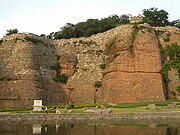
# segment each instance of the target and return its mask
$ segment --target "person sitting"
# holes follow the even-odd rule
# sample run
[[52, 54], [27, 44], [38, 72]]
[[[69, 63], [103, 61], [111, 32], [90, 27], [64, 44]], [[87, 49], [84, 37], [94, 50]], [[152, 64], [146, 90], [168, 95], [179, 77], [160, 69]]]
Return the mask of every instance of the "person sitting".
[[61, 112], [59, 110], [58, 107], [58, 106], [56, 106], [56, 114]]

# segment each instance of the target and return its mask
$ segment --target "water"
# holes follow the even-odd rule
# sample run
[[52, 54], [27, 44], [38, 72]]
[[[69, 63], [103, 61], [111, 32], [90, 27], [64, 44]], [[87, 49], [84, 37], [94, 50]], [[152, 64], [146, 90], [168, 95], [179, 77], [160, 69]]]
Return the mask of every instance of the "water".
[[180, 126], [174, 125], [169, 126], [167, 125], [158, 125], [154, 123], [148, 124], [139, 124], [135, 123], [131, 124], [124, 124], [118, 123], [112, 124], [96, 123], [75, 123], [77, 124], [67, 122], [59, 123], [55, 122], [49, 123], [40, 123], [36, 122], [28, 123], [21, 122], [17, 123], [1, 123], [0, 126], [0, 135], [180, 135]]

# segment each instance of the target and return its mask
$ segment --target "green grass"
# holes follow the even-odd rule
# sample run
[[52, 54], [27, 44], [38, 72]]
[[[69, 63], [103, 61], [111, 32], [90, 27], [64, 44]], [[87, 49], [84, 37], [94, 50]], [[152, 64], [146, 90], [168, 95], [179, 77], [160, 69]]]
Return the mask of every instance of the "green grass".
[[154, 104], [158, 106], [165, 106], [173, 102], [179, 101], [175, 99], [169, 99], [171, 100], [161, 101], [148, 102], [144, 102], [130, 103], [124, 103], [116, 104], [118, 105], [114, 107], [117, 108], [132, 108], [146, 106], [150, 104]]
[[0, 108], [0, 112], [7, 112], [20, 113], [28, 113], [33, 109], [31, 108]]
[[149, 109], [147, 109], [144, 107], [140, 107], [138, 108], [112, 108], [112, 112], [115, 113], [131, 113], [146, 112], [166, 112], [175, 111], [179, 111], [180, 109], [178, 108], [171, 109], [161, 108], [153, 110]]
[[[172, 111], [180, 111], [180, 107], [174, 108], [173, 109], [165, 108], [168, 104], [175, 102], [179, 102], [178, 105], [180, 105], [180, 100], [172, 99], [164, 101], [151, 102], [147, 102], [129, 103], [124, 103], [116, 104], [115, 106], [108, 104], [104, 104], [102, 105], [108, 108], [111, 108], [113, 113], [124, 113], [141, 112], [155, 112]], [[100, 106], [103, 104], [74, 104], [74, 109], [65, 109], [66, 105], [67, 104], [59, 104], [57, 105], [61, 113], [66, 113], [70, 110], [74, 111], [71, 113], [84, 113], [84, 110], [87, 108], [95, 108], [96, 106]], [[46, 113], [44, 112], [32, 112], [33, 108], [0, 108], [0, 112], [20, 113]], [[55, 113], [56, 109], [56, 105], [49, 105], [48, 108], [48, 113]], [[158, 108], [158, 109], [153, 110], [145, 108], [150, 104], [154, 104], [159, 107]]]

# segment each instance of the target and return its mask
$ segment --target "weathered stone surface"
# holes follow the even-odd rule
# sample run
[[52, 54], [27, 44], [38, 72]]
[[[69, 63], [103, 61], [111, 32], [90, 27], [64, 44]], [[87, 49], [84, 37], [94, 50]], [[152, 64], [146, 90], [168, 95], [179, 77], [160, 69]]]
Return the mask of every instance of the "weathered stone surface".
[[[134, 35], [133, 25], [122, 25], [108, 31], [87, 37], [67, 39], [55, 40], [52, 41], [32, 34], [16, 34], [3, 38], [3, 42], [0, 46], [0, 81], [0, 88], [1, 92], [0, 97], [0, 106], [33, 106], [33, 99], [42, 99], [44, 104], [71, 103], [92, 103], [96, 100], [97, 103], [109, 103], [130, 102], [164, 100], [164, 86], [161, 73], [162, 67], [162, 59], [159, 52], [159, 42], [165, 47], [166, 44], [163, 39], [163, 35], [159, 36], [159, 40], [155, 34], [153, 29], [165, 30], [169, 33], [171, 33], [171, 40], [167, 42], [172, 44], [174, 40], [180, 43], [179, 38], [180, 30], [172, 27], [158, 28], [152, 28], [148, 25], [139, 25], [140, 30]], [[60, 72], [69, 76], [68, 84], [64, 85], [59, 82], [55, 82], [52, 78], [56, 76], [56, 72], [51, 70], [49, 67], [58, 62], [62, 68]], [[179, 78], [174, 82], [175, 74], [169, 86], [170, 91], [174, 89], [179, 83]], [[102, 81], [102, 87], [96, 91], [94, 84], [98, 80]], [[24, 38], [28, 36], [37, 40], [35, 41], [28, 41]], [[107, 64], [107, 69], [101, 69], [100, 64]], [[137, 34], [137, 37], [132, 36]]]
[[62, 67], [61, 72], [69, 76], [73, 76], [76, 71], [76, 67], [78, 62], [77, 57], [75, 53], [63, 53], [59, 55], [61, 56], [60, 57], [58, 61], [60, 63], [61, 67]]
[[[154, 29], [157, 31], [159, 31], [163, 33], [158, 36], [160, 42], [163, 48], [164, 47], [167, 45], [171, 45], [169, 44], [175, 43], [180, 44], [180, 29], [179, 29], [175, 27], [155, 27]], [[167, 93], [168, 93], [168, 97], [173, 98], [175, 98], [180, 99], [180, 95], [176, 90], [177, 86], [180, 86], [180, 79], [177, 75], [177, 71], [174, 69], [173, 69], [168, 72], [168, 78], [170, 81], [168, 82]], [[168, 41], [164, 41], [164, 37], [166, 36], [169, 35], [170, 40]], [[172, 92], [174, 93], [175, 91], [176, 95], [174, 96], [173, 94], [172, 96]], [[167, 59], [163, 60], [166, 61], [166, 60]]]
[[[34, 99], [39, 99], [43, 100], [43, 104], [53, 104], [61, 102], [65, 100], [66, 95], [63, 89], [62, 84], [57, 83], [52, 80], [52, 77], [56, 75], [50, 70], [50, 66], [56, 62], [56, 51], [52, 43], [48, 40], [29, 34], [15, 34], [10, 36], [3, 39], [4, 41], [2, 46], [0, 46], [0, 56], [1, 60], [0, 67], [0, 78], [8, 78], [5, 80], [0, 80], [0, 106], [7, 106], [12, 107], [27, 106], [32, 107]], [[32, 42], [26, 40], [25, 37], [30, 37], [34, 39], [34, 42], [38, 42], [36, 44]]]
[[[111, 103], [126, 102], [149, 101], [160, 101], [166, 99], [164, 98], [163, 87], [163, 82], [161, 74], [162, 67], [160, 54], [159, 51], [158, 40], [156, 37], [154, 32], [150, 32], [146, 30], [144, 30], [144, 32], [139, 31], [133, 45], [133, 52], [131, 52], [127, 50], [120, 52], [120, 54], [113, 62], [109, 64], [109, 66], [106, 70], [107, 74], [106, 75], [103, 79], [102, 93], [102, 97], [99, 98], [100, 102]], [[117, 46], [121, 46], [121, 44], [117, 44]]]

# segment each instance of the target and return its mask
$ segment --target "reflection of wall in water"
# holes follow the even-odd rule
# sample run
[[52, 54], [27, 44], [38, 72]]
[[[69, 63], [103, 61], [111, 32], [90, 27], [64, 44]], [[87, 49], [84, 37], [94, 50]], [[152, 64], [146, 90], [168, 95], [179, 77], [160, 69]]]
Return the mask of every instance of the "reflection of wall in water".
[[125, 125], [127, 126], [121, 125], [90, 125], [78, 124], [80, 125], [72, 124], [40, 124], [36, 123], [38, 124], [0, 124], [0, 135], [34, 135], [38, 134], [43, 135], [131, 135], [135, 134], [140, 135], [180, 135], [180, 126], [179, 128], [171, 127], [173, 128], [161, 127], [156, 126], [158, 127], [150, 126], [152, 127], [144, 126], [133, 126]]
[[41, 124], [33, 124], [33, 128], [32, 126], [33, 130], [33, 134], [41, 134], [42, 126]]

